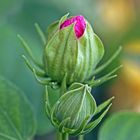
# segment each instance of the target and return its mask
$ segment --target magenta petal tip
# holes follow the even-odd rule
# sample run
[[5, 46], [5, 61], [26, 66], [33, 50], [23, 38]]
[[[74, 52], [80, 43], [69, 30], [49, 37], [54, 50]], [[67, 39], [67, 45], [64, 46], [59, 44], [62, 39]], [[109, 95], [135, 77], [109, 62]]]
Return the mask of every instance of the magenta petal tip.
[[86, 27], [86, 23], [85, 18], [81, 15], [77, 15], [79, 16], [75, 16], [66, 20], [60, 25], [60, 29], [62, 29], [74, 23], [75, 23], [74, 29], [75, 31], [76, 37], [79, 39], [84, 33]]

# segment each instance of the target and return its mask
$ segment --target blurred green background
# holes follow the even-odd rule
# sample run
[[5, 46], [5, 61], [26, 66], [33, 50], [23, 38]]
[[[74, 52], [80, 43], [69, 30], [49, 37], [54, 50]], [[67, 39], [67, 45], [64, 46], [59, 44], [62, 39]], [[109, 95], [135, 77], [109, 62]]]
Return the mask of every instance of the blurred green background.
[[[93, 94], [99, 103], [104, 100], [113, 95], [117, 98], [115, 99], [110, 113], [115, 112], [119, 110], [131, 110], [135, 111], [140, 112], [140, 1], [138, 0], [68, 0], [8, 0], [1, 0], [0, 3], [0, 74], [9, 79], [22, 89], [26, 94], [29, 100], [32, 104], [37, 117], [38, 123], [38, 127], [36, 139], [41, 140], [47, 139], [53, 140], [54, 134], [53, 128], [47, 119], [45, 114], [44, 107], [44, 91], [43, 87], [38, 84], [35, 80], [32, 74], [25, 65], [21, 57], [21, 55], [25, 53], [20, 44], [17, 38], [17, 34], [22, 35], [28, 43], [37, 58], [41, 61], [42, 49], [41, 42], [35, 30], [34, 25], [35, 22], [39, 23], [43, 30], [46, 32], [48, 25], [62, 16], [68, 12], [72, 15], [77, 15], [81, 14], [85, 16], [92, 25], [94, 30], [101, 39], [103, 41], [106, 51], [105, 57], [102, 61], [106, 60], [119, 45], [123, 46], [123, 52], [120, 58], [110, 67], [105, 71], [107, 71], [119, 63], [123, 63], [124, 66], [121, 70], [117, 79], [107, 83], [105, 85], [101, 86], [93, 91]], [[97, 135], [98, 127], [97, 131], [89, 134], [86, 138], [87, 140], [96, 139]]]

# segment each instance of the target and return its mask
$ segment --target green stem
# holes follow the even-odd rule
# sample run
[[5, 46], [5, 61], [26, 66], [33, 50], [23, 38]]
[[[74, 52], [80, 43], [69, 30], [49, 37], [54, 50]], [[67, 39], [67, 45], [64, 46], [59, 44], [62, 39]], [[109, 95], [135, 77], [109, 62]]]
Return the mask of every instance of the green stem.
[[69, 140], [69, 137], [67, 133], [62, 133], [62, 139], [60, 140]]
[[80, 135], [78, 138], [78, 140], [84, 140], [84, 135]]
[[55, 139], [59, 140], [62, 140], [62, 132], [61, 134], [58, 130], [57, 134], [57, 138]]

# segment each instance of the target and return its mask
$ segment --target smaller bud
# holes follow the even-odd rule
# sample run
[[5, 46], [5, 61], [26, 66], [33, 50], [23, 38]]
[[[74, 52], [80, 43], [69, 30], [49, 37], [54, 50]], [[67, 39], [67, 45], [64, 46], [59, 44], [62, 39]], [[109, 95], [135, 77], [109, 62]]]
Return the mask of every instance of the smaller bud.
[[[52, 119], [55, 125], [59, 126], [59, 125], [63, 124], [63, 127], [67, 128], [65, 129], [77, 130], [81, 127], [85, 119], [86, 119], [87, 117], [89, 122], [97, 108], [96, 103], [90, 92], [91, 88], [87, 86], [89, 85], [84, 85], [79, 83], [75, 83], [71, 85], [68, 92], [67, 92], [62, 96], [61, 97], [57, 102], [52, 115]], [[63, 123], [64, 122], [66, 123]]]

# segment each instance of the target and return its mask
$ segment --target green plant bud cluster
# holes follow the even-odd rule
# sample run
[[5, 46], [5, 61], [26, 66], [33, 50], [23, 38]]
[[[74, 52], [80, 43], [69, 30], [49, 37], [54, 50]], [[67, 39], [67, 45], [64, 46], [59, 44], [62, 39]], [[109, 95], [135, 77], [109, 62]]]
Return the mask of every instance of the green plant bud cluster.
[[[43, 52], [43, 61], [44, 62], [40, 63], [36, 60], [27, 44], [22, 37], [18, 35], [21, 42], [29, 57], [33, 63], [32, 63], [23, 55], [26, 64], [33, 73], [37, 81], [45, 86], [46, 92], [46, 111], [49, 118], [53, 125], [62, 133], [67, 133], [73, 135], [82, 135], [88, 133], [96, 127], [100, 122], [106, 114], [109, 109], [111, 105], [112, 98], [97, 106], [94, 98], [91, 93], [91, 89], [117, 76], [115, 73], [121, 66], [115, 67], [112, 71], [97, 79], [95, 75], [103, 71], [106, 67], [110, 65], [113, 60], [118, 56], [121, 50], [121, 47], [105, 62], [100, 66], [96, 68], [96, 67], [102, 58], [104, 54], [104, 48], [102, 43], [98, 36], [94, 32], [90, 24], [85, 20], [84, 32], [81, 37], [76, 37], [75, 30], [75, 23], [69, 25], [64, 28], [60, 28], [60, 27], [64, 21], [70, 21], [66, 19], [68, 15], [65, 15], [58, 21], [50, 25], [47, 31], [48, 33], [46, 38], [46, 36], [38, 25], [36, 23], [36, 28], [43, 42], [44, 49]], [[55, 94], [56, 99], [52, 99], [52, 94]], [[52, 90], [47, 90], [50, 88]]]

